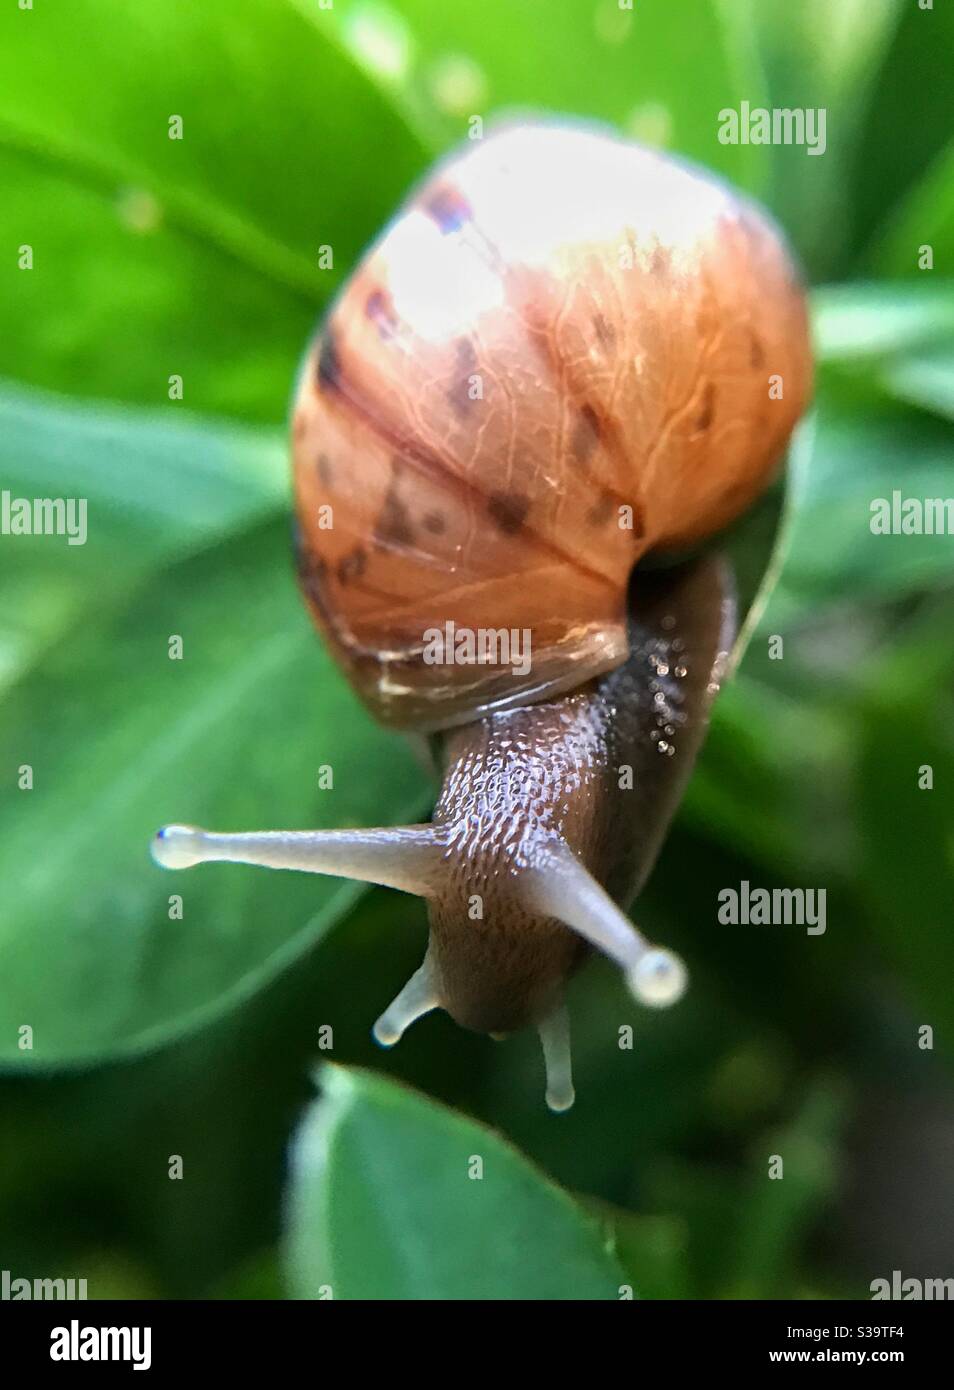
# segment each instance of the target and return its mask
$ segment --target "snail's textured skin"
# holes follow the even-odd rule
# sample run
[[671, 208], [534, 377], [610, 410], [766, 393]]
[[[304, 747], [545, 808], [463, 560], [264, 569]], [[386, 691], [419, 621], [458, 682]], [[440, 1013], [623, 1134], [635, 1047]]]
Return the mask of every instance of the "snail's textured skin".
[[[506, 129], [439, 167], [364, 259], [336, 303], [302, 372], [293, 420], [301, 582], [313, 613], [360, 693], [384, 722], [427, 729], [462, 723], [479, 713], [566, 691], [622, 663], [627, 653], [625, 599], [631, 567], [648, 550], [680, 549], [718, 530], [744, 510], [769, 479], [808, 395], [810, 363], [803, 291], [779, 235], [756, 208], [704, 173], [608, 136], [554, 125]], [[530, 629], [533, 660], [521, 678], [506, 667], [423, 663], [424, 632], [450, 622], [469, 629]], [[322, 506], [333, 508], [332, 528], [317, 525]], [[769, 395], [773, 378], [782, 381], [782, 399]]]
[[[526, 868], [543, 862], [549, 845], [565, 844], [620, 905], [626, 908], [644, 883], [694, 762], [734, 630], [734, 606], [727, 568], [711, 555], [670, 571], [640, 576], [638, 608], [629, 619], [630, 656], [622, 666], [565, 697], [509, 712], [493, 714], [445, 735], [445, 781], [432, 819], [445, 845], [446, 874], [430, 907], [430, 955], [439, 979], [442, 1004], [460, 1024], [480, 1032], [509, 1032], [543, 1018], [562, 996], [566, 979], [588, 953], [580, 937], [556, 920], [537, 916], [523, 907], [512, 881]], [[480, 899], [481, 916], [473, 916], [474, 894]]]

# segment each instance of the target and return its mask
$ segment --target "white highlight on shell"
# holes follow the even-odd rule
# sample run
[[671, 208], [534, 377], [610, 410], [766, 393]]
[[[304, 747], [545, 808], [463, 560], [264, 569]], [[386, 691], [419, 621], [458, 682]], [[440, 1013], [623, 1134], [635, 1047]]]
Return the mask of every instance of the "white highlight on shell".
[[381, 247], [382, 261], [397, 319], [413, 325], [416, 336], [428, 341], [440, 342], [473, 330], [473, 325], [483, 313], [503, 307], [505, 300], [504, 283], [459, 232], [443, 233], [434, 221], [418, 209], [410, 209], [392, 228]]
[[[480, 231], [506, 262], [536, 266], [556, 263], [566, 246], [604, 245], [625, 228], [635, 246], [666, 245], [676, 266], [682, 256], [697, 257], [699, 243], [726, 217], [737, 217], [737, 209], [729, 190], [718, 180], [676, 160], [584, 128], [563, 128], [557, 141], [552, 126], [541, 124], [506, 129], [475, 145], [454, 167], [454, 182], [472, 208], [479, 209]], [[566, 201], [565, 189], [572, 182], [573, 200]]]

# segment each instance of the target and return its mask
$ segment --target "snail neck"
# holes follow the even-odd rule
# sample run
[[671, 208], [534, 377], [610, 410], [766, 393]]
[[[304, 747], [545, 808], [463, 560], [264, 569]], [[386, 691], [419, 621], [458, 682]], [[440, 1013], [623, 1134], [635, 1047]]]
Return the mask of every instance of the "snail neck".
[[602, 883], [611, 860], [612, 795], [609, 768], [613, 739], [606, 705], [596, 683], [561, 699], [488, 716], [446, 734], [443, 741], [446, 776], [433, 819], [446, 851], [440, 889], [430, 901], [431, 951], [445, 1006], [461, 1025], [485, 1032], [510, 1032], [548, 1016], [562, 997], [564, 983], [589, 952], [585, 941], [562, 922], [531, 905], [524, 890], [529, 870], [543, 871], [554, 851], [568, 851]]

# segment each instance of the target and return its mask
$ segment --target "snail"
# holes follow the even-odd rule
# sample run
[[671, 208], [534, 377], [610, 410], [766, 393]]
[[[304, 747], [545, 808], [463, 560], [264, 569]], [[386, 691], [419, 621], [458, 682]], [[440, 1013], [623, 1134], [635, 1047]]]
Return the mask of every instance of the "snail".
[[563, 1111], [573, 1102], [565, 983], [594, 948], [619, 964], [636, 999], [660, 1007], [680, 997], [687, 975], [679, 958], [645, 941], [623, 910], [643, 886], [692, 767], [734, 635], [734, 605], [730, 567], [706, 541], [742, 514], [773, 478], [810, 390], [811, 362], [803, 287], [778, 231], [752, 203], [703, 171], [605, 133], [564, 125], [508, 126], [437, 165], [358, 266], [331, 308], [301, 371], [291, 425], [300, 587], [318, 627], [358, 694], [385, 725], [427, 735], [443, 765], [443, 785], [430, 823], [399, 828], [218, 834], [176, 824], [157, 833], [152, 854], [166, 868], [225, 860], [356, 878], [425, 897], [430, 937], [423, 963], [374, 1025], [376, 1040], [391, 1046], [415, 1019], [441, 1006], [462, 1026], [498, 1037], [534, 1024], [542, 1038], [549, 1107]]

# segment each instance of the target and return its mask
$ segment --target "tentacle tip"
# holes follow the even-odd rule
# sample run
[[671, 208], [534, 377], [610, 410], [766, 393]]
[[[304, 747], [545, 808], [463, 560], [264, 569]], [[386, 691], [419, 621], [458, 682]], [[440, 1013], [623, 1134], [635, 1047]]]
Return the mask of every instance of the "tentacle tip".
[[677, 1002], [685, 992], [688, 982], [688, 973], [681, 959], [672, 952], [658, 948], [652, 948], [644, 953], [628, 973], [627, 980], [631, 992], [638, 1001], [647, 1006], [660, 1008], [669, 1006]]
[[379, 1018], [372, 1027], [372, 1035], [376, 1043], [383, 1048], [390, 1049], [398, 1043], [404, 1034], [395, 1028], [393, 1024], [383, 1018]]
[[564, 1113], [573, 1107], [575, 1100], [575, 1092], [572, 1086], [562, 1088], [548, 1088], [546, 1094], [546, 1103], [549, 1110], [553, 1113]]
[[153, 838], [150, 846], [152, 858], [159, 866], [170, 869], [181, 869], [190, 867], [200, 862], [202, 857], [199, 849], [202, 832], [194, 827], [182, 825], [168, 825], [159, 830]]

